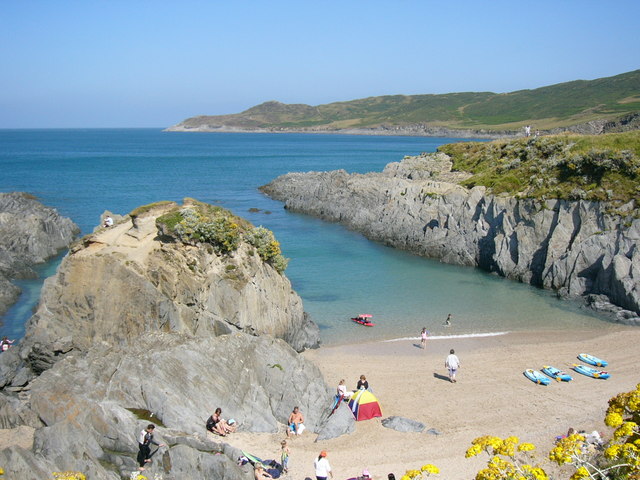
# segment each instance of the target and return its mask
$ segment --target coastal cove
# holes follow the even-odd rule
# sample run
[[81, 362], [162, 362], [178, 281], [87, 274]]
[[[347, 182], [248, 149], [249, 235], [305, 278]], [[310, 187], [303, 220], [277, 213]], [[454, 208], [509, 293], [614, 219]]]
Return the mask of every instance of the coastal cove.
[[[161, 200], [180, 200], [186, 196], [222, 206], [256, 224], [273, 230], [290, 262], [286, 273], [311, 316], [320, 327], [324, 344], [337, 344], [415, 336], [425, 325], [433, 336], [464, 336], [520, 330], [614, 328], [610, 324], [569, 302], [556, 299], [552, 293], [493, 276], [471, 268], [446, 265], [377, 244], [341, 226], [284, 210], [282, 203], [271, 200], [257, 191], [258, 187], [287, 172], [344, 169], [355, 174], [381, 170], [387, 163], [401, 160], [404, 156], [434, 151], [439, 145], [458, 140], [449, 138], [285, 134], [171, 133], [147, 130], [0, 130], [0, 167], [2, 172], [0, 191], [28, 191], [76, 222], [85, 234], [91, 232], [105, 209], [123, 215], [138, 206]], [[4, 318], [0, 333], [19, 337], [34, 304], [25, 294]], [[351, 314], [374, 313], [378, 327], [366, 330], [349, 321]], [[453, 314], [454, 324], [447, 329], [441, 325], [448, 312]], [[34, 289], [40, 281], [25, 286]]]

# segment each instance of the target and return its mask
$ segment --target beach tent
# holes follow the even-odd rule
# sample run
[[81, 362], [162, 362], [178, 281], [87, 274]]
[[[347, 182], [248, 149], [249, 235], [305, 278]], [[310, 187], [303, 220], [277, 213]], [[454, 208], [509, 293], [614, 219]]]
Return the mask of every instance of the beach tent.
[[348, 404], [356, 420], [357, 421], [370, 419], [376, 417], [381, 417], [382, 415], [381, 409], [377, 398], [368, 390], [360, 390], [355, 392], [349, 401]]

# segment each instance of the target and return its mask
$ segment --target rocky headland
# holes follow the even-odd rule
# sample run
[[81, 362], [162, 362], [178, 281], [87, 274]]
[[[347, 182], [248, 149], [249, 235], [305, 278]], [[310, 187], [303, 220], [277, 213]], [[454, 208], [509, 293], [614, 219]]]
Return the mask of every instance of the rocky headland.
[[0, 316], [17, 300], [21, 290], [11, 282], [12, 279], [34, 278], [37, 276], [33, 266], [45, 262], [70, 245], [80, 229], [69, 219], [60, 215], [54, 208], [45, 206], [31, 195], [21, 192], [0, 193]]
[[[0, 427], [6, 432], [22, 432], [21, 442], [8, 442], [0, 452], [0, 464], [11, 478], [34, 479], [49, 478], [54, 471], [79, 471], [93, 479], [123, 479], [136, 470], [137, 436], [149, 421], [157, 424], [156, 439], [167, 444], [156, 456], [150, 474], [160, 473], [165, 479], [250, 478], [253, 474], [235, 464], [241, 452], [219, 439], [205, 436], [205, 419], [219, 406], [227, 418], [236, 418], [243, 432], [281, 432], [294, 405], [304, 410], [308, 429], [331, 437], [349, 430], [353, 421], [327, 422], [332, 395], [318, 369], [296, 352], [319, 345], [319, 329], [303, 312], [302, 302], [272, 256], [263, 256], [262, 244], [245, 238], [256, 231], [247, 223], [215, 207], [188, 200], [181, 206], [166, 201], [139, 209], [117, 221], [113, 227], [101, 229], [74, 244], [55, 275], [45, 282], [38, 310], [28, 322], [26, 336], [20, 343], [0, 356]], [[206, 212], [209, 226], [224, 224], [234, 231], [238, 226], [245, 231], [228, 251], [181, 227], [188, 216]], [[24, 445], [25, 429], [33, 440]], [[268, 241], [272, 253], [277, 245]]]
[[343, 170], [324, 172], [289, 173], [260, 188], [266, 194], [285, 203], [285, 208], [341, 223], [373, 240], [448, 263], [478, 267], [511, 279], [554, 290], [566, 297], [582, 297], [594, 308], [606, 312], [619, 322], [640, 325], [640, 293], [637, 288], [640, 275], [640, 221], [627, 214], [634, 208], [632, 203], [613, 209], [605, 202], [580, 200], [539, 199], [489, 193], [483, 185], [470, 188], [460, 185], [470, 174], [453, 171], [451, 157], [441, 152], [411, 157], [388, 165], [382, 173], [350, 174]]

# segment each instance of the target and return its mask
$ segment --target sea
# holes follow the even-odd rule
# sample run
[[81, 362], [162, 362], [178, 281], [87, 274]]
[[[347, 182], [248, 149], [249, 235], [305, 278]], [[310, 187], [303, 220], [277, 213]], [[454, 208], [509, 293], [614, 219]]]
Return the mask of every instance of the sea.
[[[224, 207], [253, 223], [273, 230], [290, 262], [285, 273], [303, 300], [304, 307], [321, 329], [322, 343], [332, 345], [366, 341], [417, 338], [425, 326], [433, 339], [494, 335], [523, 330], [559, 330], [609, 328], [613, 325], [573, 302], [560, 300], [550, 292], [502, 278], [474, 268], [448, 265], [375, 243], [340, 225], [284, 210], [283, 204], [260, 193], [258, 187], [287, 172], [337, 170], [361, 173], [381, 171], [388, 162], [399, 161], [405, 156], [435, 151], [442, 144], [463, 140], [454, 138], [332, 135], [326, 134], [208, 133], [164, 132], [160, 129], [47, 129], [39, 130], [0, 130], [0, 192], [25, 191], [37, 196], [40, 201], [74, 220], [85, 235], [93, 230], [105, 210], [124, 215], [139, 206], [162, 200], [181, 201], [185, 196]], [[25, 323], [36, 308], [43, 280], [54, 273], [65, 252], [38, 268], [39, 279], [16, 281], [23, 291], [19, 301], [0, 319], [0, 334], [19, 339], [24, 335]], [[375, 327], [363, 327], [350, 320], [355, 314], [372, 314]], [[452, 316], [451, 327], [442, 325], [449, 312]]]

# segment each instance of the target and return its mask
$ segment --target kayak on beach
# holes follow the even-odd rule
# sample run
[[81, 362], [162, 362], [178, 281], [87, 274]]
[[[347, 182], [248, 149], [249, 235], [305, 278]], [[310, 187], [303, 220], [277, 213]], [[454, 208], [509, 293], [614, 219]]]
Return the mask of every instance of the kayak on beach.
[[577, 372], [590, 377], [598, 379], [608, 379], [610, 376], [610, 374], [604, 371], [601, 371], [591, 367], [583, 365], [574, 364], [572, 368]]
[[369, 314], [359, 314], [358, 316], [354, 317], [351, 318], [351, 320], [364, 326], [366, 326], [371, 327], [376, 325], [372, 322], [371, 319], [373, 315]]
[[533, 382], [540, 385], [545, 385], [545, 386], [550, 384], [550, 379], [542, 374], [542, 373], [536, 370], [531, 369], [527, 369], [522, 373]]
[[576, 357], [580, 360], [591, 365], [599, 367], [606, 367], [608, 364], [608, 362], [604, 360], [598, 358], [589, 354], [583, 353], [581, 353]]
[[557, 381], [563, 381], [567, 382], [572, 380], [572, 377], [559, 369], [552, 366], [545, 366], [540, 370], [547, 375], [553, 379]]

